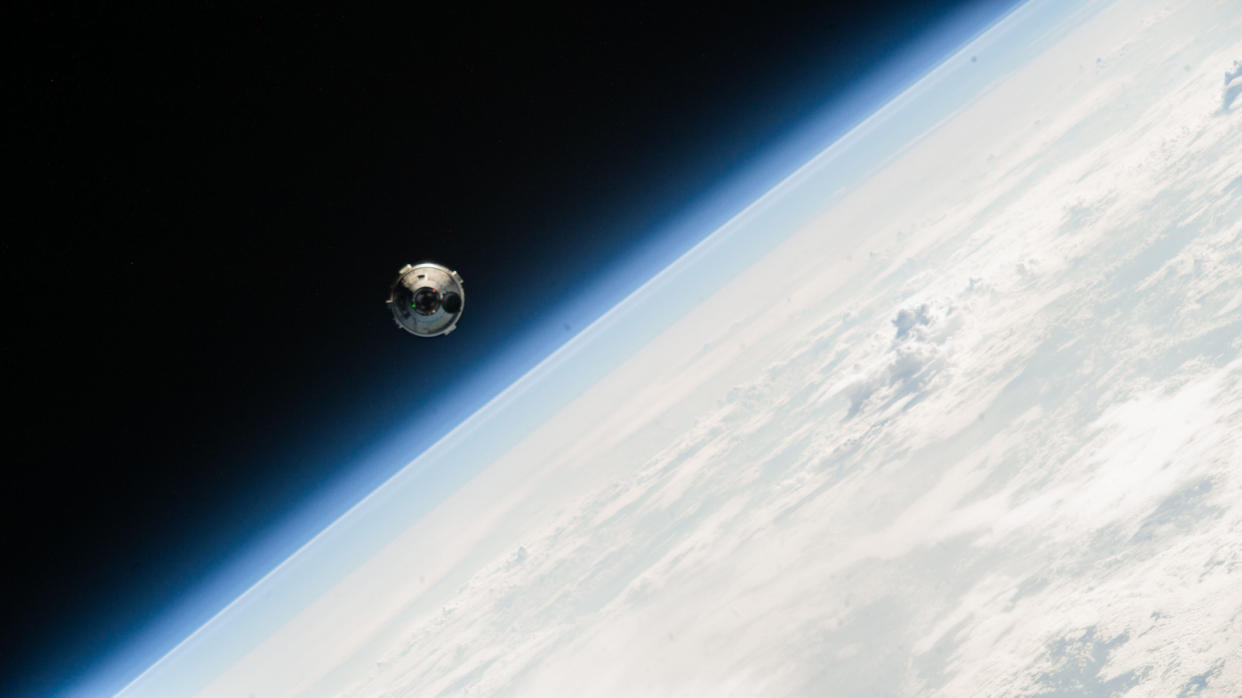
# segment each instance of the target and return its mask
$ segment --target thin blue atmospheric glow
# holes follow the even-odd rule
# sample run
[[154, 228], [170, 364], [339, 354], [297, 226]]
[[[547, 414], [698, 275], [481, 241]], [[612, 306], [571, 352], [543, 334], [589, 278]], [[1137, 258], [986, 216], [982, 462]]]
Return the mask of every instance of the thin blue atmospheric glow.
[[[1099, 8], [1103, 1], [1082, 3], [1071, 11], [1052, 0], [1033, 0], [1011, 11], [981, 34], [975, 31], [1013, 6], [1012, 0], [983, 1], [898, 55], [763, 156], [735, 174], [576, 296], [562, 302], [544, 323], [515, 340], [510, 348], [458, 384], [446, 398], [452, 410], [473, 415], [409, 463], [434, 430], [415, 419], [348, 469], [360, 475], [339, 482], [216, 573], [180, 607], [166, 615], [102, 663], [72, 689], [71, 695], [188, 695], [203, 686], [525, 436], [742, 269], [776, 245], [831, 201], [1058, 37], [1071, 22]], [[562, 318], [598, 317], [593, 324], [558, 349]], [[359, 487], [381, 472], [397, 474], [364, 497]], [[660, 303], [640, 302], [658, 293]], [[665, 270], [649, 279], [652, 267]]]

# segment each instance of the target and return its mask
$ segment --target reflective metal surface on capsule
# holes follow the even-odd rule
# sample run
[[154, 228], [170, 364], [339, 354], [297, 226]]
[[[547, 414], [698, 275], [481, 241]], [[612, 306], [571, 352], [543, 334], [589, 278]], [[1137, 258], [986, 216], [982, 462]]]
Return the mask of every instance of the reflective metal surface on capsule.
[[460, 274], [442, 265], [430, 262], [422, 262], [414, 265], [408, 264], [401, 268], [391, 288], [390, 296], [387, 303], [397, 325], [411, 334], [427, 337], [448, 334], [454, 330], [464, 307], [464, 291]]

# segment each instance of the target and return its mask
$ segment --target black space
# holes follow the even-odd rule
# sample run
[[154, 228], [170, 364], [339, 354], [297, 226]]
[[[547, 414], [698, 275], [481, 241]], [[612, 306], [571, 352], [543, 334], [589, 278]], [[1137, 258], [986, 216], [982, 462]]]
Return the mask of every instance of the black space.
[[[439, 8], [434, 15], [369, 16], [350, 10], [314, 11], [298, 5], [267, 11], [225, 9], [213, 3], [175, 3], [138, 12], [52, 7], [10, 14], [4, 32], [17, 51], [6, 67], [9, 219], [0, 240], [8, 330], [3, 341], [4, 394], [11, 415], [3, 492], [7, 608], [0, 648], [6, 684], [22, 694], [54, 691], [117, 640], [140, 628], [254, 535], [292, 511], [355, 454], [524, 328], [516, 302], [571, 294], [650, 232], [924, 30], [968, 3], [887, 0], [806, 7], [765, 3], [711, 10], [632, 2], [611, 9]], [[469, 294], [460, 329], [450, 337], [422, 340], [396, 330], [382, 303], [397, 267], [424, 258], [440, 260], [461, 271]], [[525, 270], [551, 263], [558, 272], [533, 279]]]

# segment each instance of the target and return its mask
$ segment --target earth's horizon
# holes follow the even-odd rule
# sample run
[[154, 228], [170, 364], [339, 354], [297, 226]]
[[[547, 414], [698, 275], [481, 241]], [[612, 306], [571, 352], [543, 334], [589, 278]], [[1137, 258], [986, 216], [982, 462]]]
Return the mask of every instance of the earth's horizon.
[[[122, 691], [125, 696], [458, 696], [949, 695], [1236, 696], [1242, 685], [1242, 161], [1242, 5], [1225, 0], [1032, 2], [1014, 11], [706, 240], [461, 426]], [[457, 467], [474, 476], [458, 490], [432, 493], [426, 473]], [[411, 505], [438, 496], [425, 515]]]

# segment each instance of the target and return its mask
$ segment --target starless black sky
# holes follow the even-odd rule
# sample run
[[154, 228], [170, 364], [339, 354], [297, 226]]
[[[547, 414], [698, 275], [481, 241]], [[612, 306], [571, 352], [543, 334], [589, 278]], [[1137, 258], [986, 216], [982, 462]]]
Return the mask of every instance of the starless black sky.
[[[361, 451], [517, 335], [542, 304], [574, 292], [653, 230], [925, 31], [972, 6], [967, 2], [882, 0], [865, 5], [825, 2], [809, 7], [771, 3], [716, 9], [638, 2], [603, 8], [462, 7], [384, 16], [293, 6], [260, 10], [187, 2], [139, 11], [49, 6], [11, 14], [4, 30], [18, 54], [8, 64], [6, 161], [17, 179], [0, 245], [8, 325], [2, 345], [9, 424], [2, 503], [7, 594], [0, 655], [19, 692], [53, 691], [117, 640], [141, 628], [254, 536], [287, 515]], [[382, 302], [397, 266], [425, 257], [459, 269], [467, 281], [467, 310], [457, 334], [433, 340], [411, 338], [393, 327]]]

